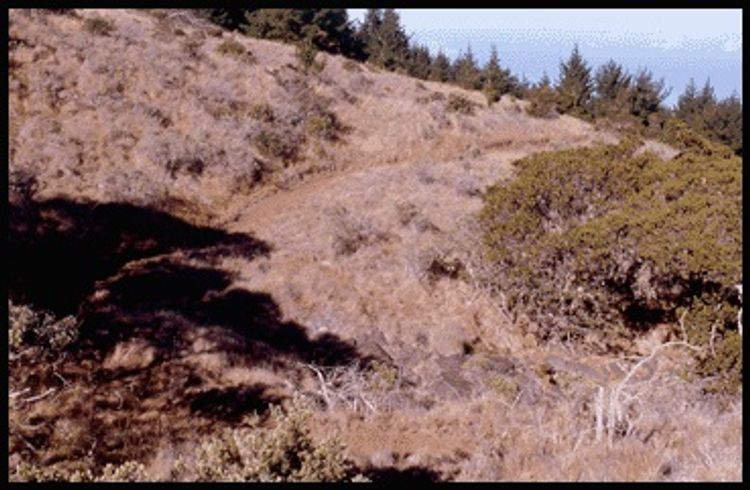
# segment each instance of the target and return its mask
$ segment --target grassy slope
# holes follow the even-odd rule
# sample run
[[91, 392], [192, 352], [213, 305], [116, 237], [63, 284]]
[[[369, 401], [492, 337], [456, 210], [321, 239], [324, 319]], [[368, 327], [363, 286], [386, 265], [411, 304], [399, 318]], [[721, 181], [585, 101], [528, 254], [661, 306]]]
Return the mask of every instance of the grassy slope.
[[[11, 417], [16, 424], [43, 423], [36, 432], [15, 424], [16, 435], [53, 445], [65, 434], [79, 434], [78, 445], [107, 438], [113, 446], [98, 449], [96, 462], [135, 456], [147, 459], [152, 476], [162, 476], [174, 450], [166, 441], [174, 436], [190, 447], [186, 433], [211, 433], [232, 422], [237, 407], [262, 407], [295, 391], [319, 392], [318, 379], [298, 362], [323, 361], [312, 354], [330, 334], [362, 355], [374, 355], [386, 370], [372, 373], [344, 364], [329, 374], [342, 377], [328, 410], [316, 414], [320, 434], [338, 428], [358, 463], [436, 469], [445, 477], [475, 479], [730, 479], [739, 476], [739, 411], [725, 413], [716, 422], [711, 407], [693, 403], [695, 394], [664, 370], [641, 395], [639, 429], [610, 448], [592, 440], [593, 414], [582, 407], [596, 395], [587, 372], [600, 384], [619, 379], [614, 359], [576, 359], [571, 369], [544, 370], [549, 357], [570, 357], [565, 351], [535, 345], [480, 287], [473, 216], [481, 206], [480, 191], [492, 182], [512, 175], [509, 162], [533, 152], [613, 139], [576, 119], [537, 120], [524, 115], [521, 103], [505, 99], [488, 110], [480, 94], [371, 69], [325, 54], [325, 70], [307, 78], [305, 91], [294, 80], [292, 47], [228, 34], [213, 35], [206, 25], [131, 11], [78, 11], [78, 16], [11, 13], [12, 68], [10, 76], [11, 168], [33, 172], [40, 179], [40, 200], [56, 196], [72, 201], [125, 202], [179, 216], [192, 226], [210, 222], [223, 233], [250, 234], [271, 250], [261, 258], [223, 252], [212, 258], [189, 256], [192, 245], [158, 247], [161, 258], [132, 263], [105, 281], [88, 301], [100, 315], [116, 313], [133, 328], [132, 336], [100, 347], [83, 363], [75, 360], [58, 369], [72, 383], [47, 400], [12, 406]], [[311, 101], [325, 101], [347, 129], [335, 143], [310, 134], [295, 121]], [[267, 157], [254, 143], [263, 129], [306, 138], [294, 163]], [[267, 340], [237, 336], [257, 314], [247, 304], [264, 308], [263, 324], [287, 336], [298, 327], [296, 352]], [[128, 277], [145, 278], [175, 292], [154, 307], [122, 287]], [[446, 112], [446, 98], [453, 92], [481, 104], [473, 117]], [[54, 378], [43, 364], [16, 370], [10, 384], [22, 389], [32, 378]], [[145, 319], [184, 342], [167, 353], [141, 322]], [[202, 174], [170, 173], [170, 162], [199, 158], [205, 165]], [[106, 18], [114, 27], [106, 37], [85, 31], [83, 21], [96, 15]], [[253, 53], [254, 64], [218, 49], [230, 37]], [[45, 454], [47, 463], [76, 454], [76, 439]], [[253, 109], [263, 102], [272, 108], [275, 121], [264, 123], [252, 117]], [[168, 241], [152, 229], [138, 229], [146, 241]], [[459, 262], [464, 265], [454, 279], [446, 267]], [[377, 413], [354, 400], [363, 393]], [[139, 420], [138, 430], [126, 429], [127, 419]], [[87, 372], [99, 373], [97, 385], [89, 383]], [[22, 442], [12, 447], [29, 456]], [[187, 392], [181, 377], [193, 380]]]

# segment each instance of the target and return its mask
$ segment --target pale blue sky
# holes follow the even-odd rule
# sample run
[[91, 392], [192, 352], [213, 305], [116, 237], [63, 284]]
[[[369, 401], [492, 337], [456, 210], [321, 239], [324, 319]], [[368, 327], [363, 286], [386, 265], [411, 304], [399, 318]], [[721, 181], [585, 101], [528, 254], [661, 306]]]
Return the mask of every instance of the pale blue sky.
[[[434, 54], [440, 49], [452, 58], [465, 50], [469, 42], [478, 61], [485, 62], [492, 42], [497, 45], [502, 62], [520, 76], [525, 75], [534, 82], [545, 70], [554, 80], [557, 75], [559, 61], [568, 56], [574, 44], [578, 42], [582, 55], [596, 67], [611, 57], [633, 71], [641, 67], [649, 68], [657, 78], [663, 77], [674, 92], [666, 102], [674, 103], [691, 76], [701, 85], [709, 76], [718, 96], [726, 97], [736, 90], [741, 93], [742, 77], [742, 9], [397, 9], [406, 30], [416, 42], [427, 45]], [[354, 20], [362, 19], [365, 9], [349, 9], [349, 16]]]

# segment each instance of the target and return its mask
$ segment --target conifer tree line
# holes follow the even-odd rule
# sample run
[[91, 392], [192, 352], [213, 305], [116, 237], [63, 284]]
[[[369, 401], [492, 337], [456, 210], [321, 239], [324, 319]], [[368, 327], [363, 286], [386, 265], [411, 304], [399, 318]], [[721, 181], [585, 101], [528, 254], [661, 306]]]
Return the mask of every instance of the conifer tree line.
[[497, 47], [493, 45], [490, 57], [484, 65], [479, 65], [469, 45], [453, 62], [441, 51], [433, 55], [427, 47], [414, 43], [406, 32], [395, 9], [368, 9], [363, 21], [355, 26], [348, 18], [346, 9], [199, 9], [199, 13], [225, 28], [239, 31], [250, 36], [312, 46], [316, 49], [370, 63], [383, 69], [409, 75], [420, 79], [454, 84], [470, 90], [481, 90], [491, 105], [506, 94], [531, 101], [537, 115], [569, 114], [586, 118], [605, 118], [646, 127], [658, 127], [669, 117], [677, 117], [708, 136], [729, 146], [738, 154], [742, 155], [742, 102], [736, 93], [722, 100], [718, 100], [708, 79], [700, 90], [692, 80], [673, 109], [667, 109], [663, 104], [671, 91], [662, 79], [657, 79], [645, 68], [631, 74], [613, 59], [595, 69], [587, 63], [576, 45], [567, 60], [560, 63], [558, 79], [554, 85], [546, 73], [536, 85], [519, 79], [503, 66]]

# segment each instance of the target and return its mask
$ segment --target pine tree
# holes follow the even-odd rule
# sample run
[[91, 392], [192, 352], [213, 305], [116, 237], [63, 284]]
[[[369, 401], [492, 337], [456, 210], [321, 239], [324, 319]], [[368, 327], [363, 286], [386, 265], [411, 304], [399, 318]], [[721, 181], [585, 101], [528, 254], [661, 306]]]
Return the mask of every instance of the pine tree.
[[597, 71], [595, 78], [596, 84], [595, 88], [597, 97], [603, 100], [611, 101], [616, 99], [623, 90], [628, 88], [632, 77], [628, 75], [622, 66], [613, 60], [609, 60], [606, 64], [602, 65]]
[[693, 79], [691, 79], [684, 92], [679, 96], [674, 115], [685, 122], [692, 128], [703, 133], [710, 138], [728, 145], [738, 154], [742, 155], [742, 103], [736, 92], [724, 100], [718, 101], [709, 78], [701, 89], [698, 89]]
[[693, 78], [691, 78], [683, 93], [679, 96], [675, 110], [675, 116], [692, 126], [691, 123], [697, 114], [702, 114], [703, 110], [700, 106], [697, 87]]
[[304, 13], [303, 9], [259, 9], [245, 14], [246, 22], [242, 29], [247, 35], [260, 38], [278, 40], [286, 42], [293, 42], [301, 40], [303, 36], [302, 30], [305, 24]]
[[651, 72], [646, 69], [642, 69], [637, 75], [634, 80], [630, 92], [630, 113], [641, 121], [645, 125], [649, 125], [648, 119], [650, 115], [654, 114], [662, 110], [661, 104], [669, 95], [672, 89], [665, 89], [665, 81], [662, 79], [655, 81]]
[[245, 12], [245, 24], [241, 26], [242, 30], [250, 36], [296, 43], [310, 44], [318, 49], [330, 52], [356, 55], [359, 49], [345, 9], [259, 9]]
[[556, 115], [557, 99], [558, 95], [557, 91], [553, 88], [552, 83], [548, 75], [545, 70], [540, 80], [526, 91], [526, 97], [530, 103], [526, 111], [532, 116], [546, 118], [554, 117]]
[[511, 92], [511, 78], [510, 71], [501, 69], [496, 46], [492, 45], [491, 55], [484, 67], [481, 74], [481, 79], [482, 87], [489, 105], [499, 100], [505, 94]]
[[700, 107], [704, 110], [708, 109], [717, 104], [717, 100], [716, 98], [714, 89], [710, 82], [710, 78], [708, 78], [705, 83], [703, 88], [698, 96], [698, 103]]
[[715, 104], [712, 109], [708, 111], [707, 117], [708, 121], [708, 135], [732, 148], [738, 155], [742, 156], [742, 133], [743, 129], [742, 112], [742, 105], [741, 100], [736, 92], [729, 97]]
[[355, 36], [347, 15], [346, 9], [309, 9], [303, 19], [307, 23], [303, 29], [304, 37], [310, 39], [315, 46], [320, 49], [329, 52], [339, 54], [348, 54], [356, 50], [353, 45]]
[[602, 65], [597, 71], [595, 77], [595, 90], [596, 94], [595, 103], [595, 115], [600, 116], [614, 115], [624, 111], [626, 107], [626, 102], [632, 79], [622, 66], [613, 60], [609, 60], [606, 64]]
[[412, 76], [424, 80], [428, 78], [430, 71], [432, 60], [428, 47], [415, 45], [409, 49], [408, 68], [408, 73]]
[[382, 21], [382, 9], [367, 9], [365, 16], [357, 31], [357, 36], [362, 44], [366, 58], [374, 58], [379, 49], [379, 45], [377, 41]]
[[402, 26], [397, 12], [393, 9], [384, 9], [381, 14], [378, 9], [370, 9], [362, 26], [361, 35], [365, 43], [365, 48], [369, 61], [388, 70], [407, 69], [409, 54], [409, 39]]
[[524, 74], [520, 82], [515, 75], [511, 75], [509, 82], [510, 82], [510, 94], [518, 98], [522, 99], [527, 97], [527, 95], [532, 88], [532, 84], [530, 80]]
[[215, 8], [213, 9], [195, 9], [197, 14], [210, 20], [223, 28], [233, 30], [241, 28], [246, 22], [246, 15], [256, 9], [223, 9]]
[[441, 50], [432, 61], [429, 72], [429, 79], [434, 81], [443, 82], [447, 82], [453, 80], [450, 60]]
[[562, 113], [572, 113], [580, 115], [589, 113], [593, 87], [591, 76], [591, 70], [584, 60], [579, 51], [576, 44], [567, 62], [560, 63], [560, 78], [557, 89], [558, 95], [558, 111]]
[[477, 90], [482, 88], [481, 81], [481, 73], [474, 58], [470, 45], [469, 45], [465, 54], [457, 58], [453, 66], [453, 69], [455, 80], [461, 87], [472, 90]]
[[546, 71], [544, 71], [542, 76], [537, 84], [535, 88], [550, 88], [552, 87], [552, 83], [550, 78]]

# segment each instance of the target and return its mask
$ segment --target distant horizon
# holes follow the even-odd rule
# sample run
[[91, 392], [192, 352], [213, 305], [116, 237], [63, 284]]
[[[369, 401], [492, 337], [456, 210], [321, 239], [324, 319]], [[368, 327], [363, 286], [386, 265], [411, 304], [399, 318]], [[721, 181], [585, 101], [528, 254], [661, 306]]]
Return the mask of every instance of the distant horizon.
[[[611, 58], [633, 73], [642, 68], [650, 69], [656, 79], [664, 78], [666, 86], [673, 89], [664, 104], [674, 105], [692, 77], [700, 88], [709, 78], [718, 98], [726, 98], [735, 92], [742, 97], [742, 27], [740, 9], [670, 10], [534, 9], [397, 9], [403, 26], [414, 42], [427, 46], [433, 56], [440, 50], [453, 60], [470, 46], [477, 62], [483, 64], [488, 59], [492, 43], [497, 46], [502, 66], [509, 68], [519, 79], [525, 76], [531, 82], [539, 81], [545, 71], [552, 81], [557, 79], [560, 61], [567, 59], [575, 44], [593, 70]], [[361, 21], [366, 9], [349, 9], [350, 20]]]

